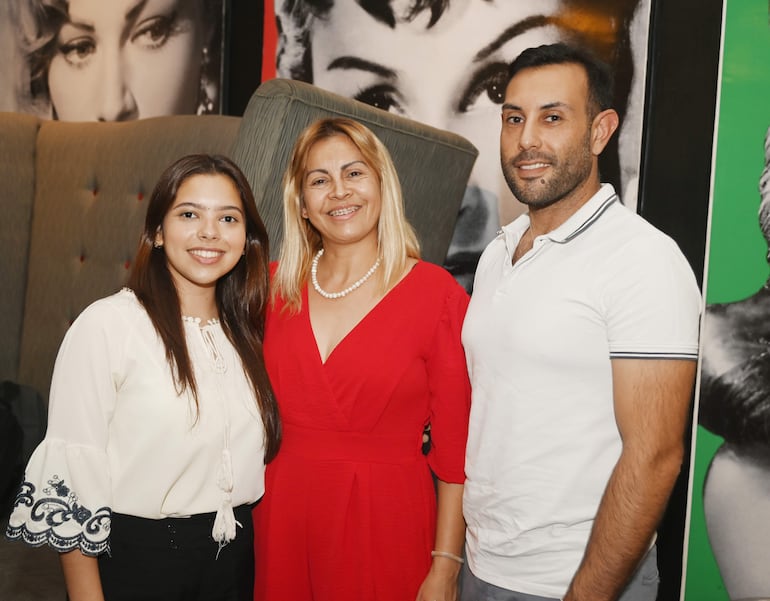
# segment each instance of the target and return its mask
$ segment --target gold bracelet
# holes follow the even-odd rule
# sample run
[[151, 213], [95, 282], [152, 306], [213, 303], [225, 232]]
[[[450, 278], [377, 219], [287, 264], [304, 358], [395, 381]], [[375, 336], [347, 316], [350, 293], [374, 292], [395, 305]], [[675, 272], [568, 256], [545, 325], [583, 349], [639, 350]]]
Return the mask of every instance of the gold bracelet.
[[434, 550], [431, 553], [431, 557], [443, 557], [451, 559], [463, 565], [465, 562], [463, 558], [450, 552]]

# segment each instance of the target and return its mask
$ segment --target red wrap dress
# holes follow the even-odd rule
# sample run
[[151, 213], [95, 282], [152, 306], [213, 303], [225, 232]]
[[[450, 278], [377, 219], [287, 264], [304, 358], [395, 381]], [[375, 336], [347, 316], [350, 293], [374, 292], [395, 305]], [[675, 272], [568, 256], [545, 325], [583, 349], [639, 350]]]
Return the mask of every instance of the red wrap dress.
[[[322, 363], [309, 319], [306, 289], [299, 314], [281, 313], [281, 301], [268, 314], [264, 344], [266, 364], [281, 411], [283, 442], [278, 456], [266, 469], [266, 494], [255, 509], [255, 540], [256, 562], [255, 595], [256, 601], [413, 601], [430, 567], [435, 534], [436, 500], [431, 468], [441, 480], [456, 483], [464, 482], [464, 457], [470, 401], [470, 389], [460, 335], [469, 297], [444, 269], [420, 261], [357, 325]], [[431, 424], [432, 447], [427, 457], [421, 452], [423, 429]]]

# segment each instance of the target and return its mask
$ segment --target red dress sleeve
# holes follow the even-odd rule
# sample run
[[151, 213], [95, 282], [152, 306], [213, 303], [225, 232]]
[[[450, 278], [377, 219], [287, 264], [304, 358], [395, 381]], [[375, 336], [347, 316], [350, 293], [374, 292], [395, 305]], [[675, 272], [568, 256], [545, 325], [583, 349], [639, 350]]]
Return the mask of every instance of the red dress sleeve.
[[430, 405], [431, 447], [428, 457], [429, 466], [440, 480], [452, 483], [463, 483], [465, 479], [464, 466], [470, 407], [471, 393], [464, 350], [461, 343], [461, 329], [469, 301], [467, 294], [453, 279], [446, 296], [441, 317], [437, 325], [427, 364], [431, 400]]

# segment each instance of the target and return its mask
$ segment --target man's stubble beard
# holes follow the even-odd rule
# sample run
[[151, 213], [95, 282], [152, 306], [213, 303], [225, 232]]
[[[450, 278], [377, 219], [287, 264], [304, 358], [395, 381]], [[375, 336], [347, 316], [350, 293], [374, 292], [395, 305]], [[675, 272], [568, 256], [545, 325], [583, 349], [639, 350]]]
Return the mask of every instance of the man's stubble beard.
[[[530, 208], [539, 209], [553, 205], [568, 196], [589, 178], [592, 168], [593, 156], [590, 149], [590, 132], [587, 132], [583, 142], [566, 160], [561, 160], [555, 155], [534, 151], [523, 151], [507, 161], [501, 160], [504, 177], [509, 188], [516, 199]], [[549, 178], [541, 178], [530, 180], [524, 185], [519, 185], [515, 177], [515, 163], [521, 161], [536, 161], [541, 160], [549, 164], [551, 173]]]

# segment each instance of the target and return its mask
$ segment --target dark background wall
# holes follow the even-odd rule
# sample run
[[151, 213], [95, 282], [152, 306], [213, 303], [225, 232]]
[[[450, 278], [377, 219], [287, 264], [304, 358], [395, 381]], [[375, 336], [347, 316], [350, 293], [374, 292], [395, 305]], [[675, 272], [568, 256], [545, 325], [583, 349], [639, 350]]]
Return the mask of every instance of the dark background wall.
[[[676, 240], [689, 260], [702, 285], [710, 192], [711, 166], [721, 38], [722, 0], [656, 0], [652, 6], [645, 115], [640, 174], [639, 213]], [[661, 573], [660, 601], [674, 601], [680, 598], [683, 547], [691, 446], [688, 436], [685, 465], [673, 493], [667, 513], [659, 530], [659, 562]]]
[[[223, 105], [225, 114], [241, 116], [244, 111], [253, 92], [261, 82], [261, 67], [263, 20], [264, 8], [262, 0], [226, 0], [225, 64]], [[234, 62], [233, 57], [253, 57], [252, 61], [240, 59]]]

